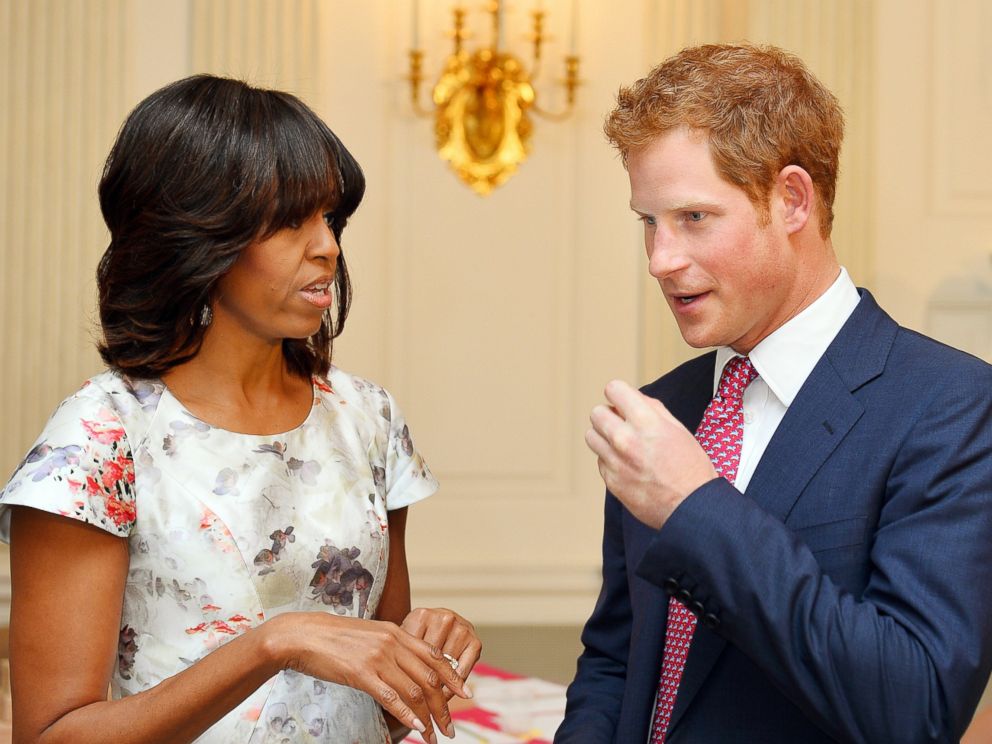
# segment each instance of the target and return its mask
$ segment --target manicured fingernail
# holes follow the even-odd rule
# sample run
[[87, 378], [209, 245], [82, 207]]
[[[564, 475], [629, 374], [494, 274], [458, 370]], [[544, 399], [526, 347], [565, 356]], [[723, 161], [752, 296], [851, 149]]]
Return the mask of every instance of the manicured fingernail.
[[466, 697], [470, 699], [474, 697], [474, 694], [471, 688], [467, 683], [463, 683], [463, 690], [465, 693]]
[[436, 734], [432, 731], [429, 736], [428, 740], [430, 744], [437, 744], [437, 739]]
[[413, 718], [413, 726], [418, 732], [423, 733], [426, 731], [426, 727], [419, 718]]

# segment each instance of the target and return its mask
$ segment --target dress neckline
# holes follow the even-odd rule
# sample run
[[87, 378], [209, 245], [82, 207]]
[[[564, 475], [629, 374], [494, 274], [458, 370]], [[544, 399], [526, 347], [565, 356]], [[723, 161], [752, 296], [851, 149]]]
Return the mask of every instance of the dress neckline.
[[216, 425], [202, 419], [191, 412], [185, 404], [174, 395], [166, 383], [159, 378], [158, 382], [163, 386], [162, 399], [167, 397], [182, 413], [196, 423], [208, 429], [244, 438], [269, 439], [290, 436], [302, 430], [310, 424], [321, 402], [320, 393], [320, 387], [315, 377], [311, 376], [310, 382], [312, 402], [307, 414], [301, 422], [289, 429], [279, 432], [267, 433], [245, 432], [236, 431]]

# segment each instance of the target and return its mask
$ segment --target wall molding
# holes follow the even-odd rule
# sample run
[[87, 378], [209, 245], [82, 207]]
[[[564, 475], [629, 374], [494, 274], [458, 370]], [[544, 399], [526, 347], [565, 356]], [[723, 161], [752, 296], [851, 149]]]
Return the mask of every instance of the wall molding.
[[600, 570], [584, 568], [562, 567], [526, 569], [520, 568], [499, 569], [491, 566], [464, 568], [441, 566], [419, 566], [411, 577], [414, 606], [446, 606], [464, 616], [476, 625], [583, 625], [593, 609], [601, 584]]

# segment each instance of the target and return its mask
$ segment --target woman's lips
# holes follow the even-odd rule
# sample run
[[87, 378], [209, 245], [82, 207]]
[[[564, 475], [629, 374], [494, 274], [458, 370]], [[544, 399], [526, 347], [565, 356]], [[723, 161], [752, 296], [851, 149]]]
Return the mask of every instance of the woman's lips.
[[308, 286], [301, 290], [300, 293], [307, 302], [321, 309], [327, 309], [332, 304], [333, 298], [330, 290], [331, 282], [319, 282]]

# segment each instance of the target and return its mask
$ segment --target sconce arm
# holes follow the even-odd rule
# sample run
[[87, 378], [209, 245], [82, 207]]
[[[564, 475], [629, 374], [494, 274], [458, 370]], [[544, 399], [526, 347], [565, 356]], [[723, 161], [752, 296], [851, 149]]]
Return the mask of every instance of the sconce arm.
[[566, 74], [565, 78], [560, 81], [564, 86], [566, 91], [566, 108], [562, 111], [555, 112], [544, 109], [535, 101], [531, 107], [535, 114], [545, 119], [553, 121], [563, 121], [573, 113], [575, 106], [576, 90], [583, 83], [579, 78], [579, 57], [575, 55], [570, 55], [565, 58]]
[[423, 51], [418, 49], [413, 49], [409, 51], [409, 73], [405, 78], [410, 84], [410, 91], [412, 107], [416, 115], [426, 118], [431, 117], [435, 114], [432, 110], [421, 105], [420, 100], [420, 88], [425, 79], [423, 72]]

